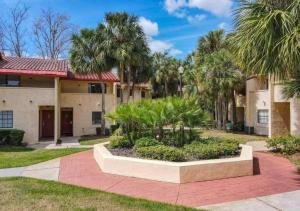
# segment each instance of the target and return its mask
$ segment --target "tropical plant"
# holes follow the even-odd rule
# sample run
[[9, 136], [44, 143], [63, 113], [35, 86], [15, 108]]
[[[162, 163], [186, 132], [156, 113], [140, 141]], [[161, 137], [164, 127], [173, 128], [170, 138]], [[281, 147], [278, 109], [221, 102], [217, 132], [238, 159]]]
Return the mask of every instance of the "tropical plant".
[[299, 45], [300, 35], [300, 9], [300, 0], [287, 0], [283, 1], [277, 0], [240, 0], [238, 8], [235, 17], [236, 30], [230, 40], [236, 56], [243, 68], [251, 74], [262, 75], [266, 75], [271, 74], [273, 80], [282, 80], [297, 79], [286, 84], [287, 86], [286, 92], [288, 97], [295, 96], [299, 96], [299, 77], [300, 51]]
[[101, 85], [101, 93], [102, 107], [101, 130], [101, 134], [105, 136], [105, 117], [104, 119], [105, 111], [105, 86], [102, 79], [102, 73], [108, 71], [112, 68], [113, 63], [113, 59], [110, 57], [109, 52], [107, 52], [103, 45], [103, 43], [106, 39], [104, 31], [105, 28], [104, 25], [100, 25], [96, 30], [85, 29], [81, 30], [79, 34], [72, 36], [72, 46], [70, 50], [70, 62], [73, 71], [77, 74], [97, 74], [99, 78]]
[[[185, 98], [169, 97], [169, 98], [157, 100], [146, 100], [141, 102], [125, 104], [118, 106], [115, 112], [107, 114], [107, 117], [118, 123], [122, 129], [125, 137], [129, 140], [132, 145], [134, 145], [136, 140], [145, 136], [154, 138], [169, 145], [182, 146], [186, 143], [192, 141], [190, 136], [188, 140], [185, 137], [185, 131], [186, 127], [192, 128], [203, 121], [206, 121], [207, 117], [206, 113], [200, 109], [196, 100], [192, 98]], [[172, 130], [170, 131], [170, 126]], [[191, 135], [191, 128], [190, 133]]]

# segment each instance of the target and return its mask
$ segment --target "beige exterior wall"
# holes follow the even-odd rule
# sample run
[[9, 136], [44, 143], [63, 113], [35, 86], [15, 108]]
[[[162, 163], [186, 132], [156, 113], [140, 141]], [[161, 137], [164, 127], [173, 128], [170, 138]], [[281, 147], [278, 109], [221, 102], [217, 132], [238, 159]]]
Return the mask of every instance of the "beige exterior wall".
[[[263, 135], [267, 135], [270, 137], [278, 136], [288, 134], [296, 135], [300, 135], [300, 100], [294, 99], [288, 99], [284, 97], [283, 90], [284, 86], [279, 82], [272, 82], [272, 79], [269, 80], [268, 90], [258, 90], [261, 86], [258, 79], [253, 78], [248, 80], [246, 90], [247, 94], [246, 107], [246, 124], [249, 126], [254, 127], [255, 133]], [[261, 125], [257, 123], [257, 111], [260, 109], [265, 109], [269, 111], [269, 121], [268, 125]]]
[[39, 138], [39, 106], [54, 106], [54, 88], [32, 88], [22, 87], [14, 88], [4, 87], [0, 87], [0, 111], [13, 111], [13, 127], [17, 129], [21, 129], [25, 131], [24, 142], [30, 143], [34, 143], [38, 142]]
[[264, 88], [262, 81], [261, 83], [256, 77], [246, 81], [246, 125], [249, 127], [254, 127], [254, 131], [256, 134], [263, 135], [268, 135], [268, 124], [262, 124], [258, 123], [258, 111], [261, 110], [269, 110], [270, 102], [269, 97], [268, 90], [263, 90], [260, 88]]
[[[100, 127], [100, 125], [92, 125], [92, 111], [101, 111], [102, 105], [101, 94], [88, 93], [88, 83], [98, 83], [94, 81], [80, 81], [62, 80], [56, 79], [56, 84], [54, 78], [42, 77], [20, 76], [21, 82], [21, 87], [0, 87], [0, 111], [13, 111], [13, 127], [17, 129], [21, 129], [25, 131], [24, 142], [31, 144], [39, 142], [41, 131], [40, 123], [41, 121], [41, 110], [46, 109], [54, 110], [55, 124], [54, 140], [60, 137], [60, 110], [63, 108], [73, 108], [73, 136], [92, 135], [96, 134], [96, 127]], [[116, 84], [112, 83], [107, 83], [107, 93], [105, 96], [106, 113], [113, 111], [118, 104], [118, 99], [116, 93]], [[141, 88], [136, 87], [135, 92], [135, 101], [141, 100]], [[146, 91], [146, 98], [151, 98], [150, 91]], [[107, 119], [107, 127], [109, 127], [112, 123]], [[126, 91], [124, 94], [124, 99], [126, 99], [127, 93]]]

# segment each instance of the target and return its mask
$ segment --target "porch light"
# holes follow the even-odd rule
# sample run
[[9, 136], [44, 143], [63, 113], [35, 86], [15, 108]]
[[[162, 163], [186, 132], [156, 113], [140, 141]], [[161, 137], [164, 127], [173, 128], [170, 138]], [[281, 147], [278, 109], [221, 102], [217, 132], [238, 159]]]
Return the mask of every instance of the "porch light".
[[7, 101], [4, 100], [1, 102], [5, 103]]

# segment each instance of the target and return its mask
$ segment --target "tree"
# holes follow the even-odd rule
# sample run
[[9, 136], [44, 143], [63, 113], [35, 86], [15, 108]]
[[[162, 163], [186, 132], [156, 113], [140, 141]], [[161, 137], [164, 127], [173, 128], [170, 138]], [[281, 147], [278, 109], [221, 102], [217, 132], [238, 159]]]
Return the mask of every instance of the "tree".
[[288, 0], [284, 1], [276, 0], [258, 0], [254, 1], [246, 0], [241, 0], [235, 16], [236, 28], [231, 40], [235, 55], [238, 59], [243, 67], [248, 73], [265, 76], [270, 74], [273, 80], [283, 80], [292, 79], [292, 82], [287, 82], [286, 92], [288, 97], [295, 96], [299, 96], [299, 78], [300, 50], [299, 46], [300, 34], [300, 24], [299, 20], [300, 16], [300, 0]]
[[11, 54], [20, 57], [24, 55], [26, 43], [25, 45], [25, 33], [26, 35], [25, 24], [26, 20], [28, 17], [28, 12], [29, 8], [26, 5], [22, 4], [17, 4], [16, 6], [10, 9], [7, 15], [5, 20], [1, 20], [0, 24], [1, 24], [0, 28], [2, 28], [2, 33], [4, 38], [2, 42], [5, 42], [6, 45]]
[[[160, 91], [162, 86], [163, 88], [163, 96], [165, 97], [176, 94], [177, 93], [178, 81], [178, 73], [179, 61], [178, 61], [174, 58], [170, 56], [166, 53], [155, 53], [153, 56], [153, 66], [155, 78], [154, 77], [154, 82], [159, 86], [158, 88]], [[160, 96], [159, 92], [157, 96]], [[170, 89], [168, 88], [173, 87]]]
[[70, 50], [70, 63], [75, 73], [82, 74], [98, 74], [101, 85], [102, 114], [101, 123], [101, 134], [105, 136], [105, 117], [104, 119], [105, 113], [105, 86], [102, 80], [102, 73], [111, 69], [113, 64], [113, 61], [103, 46], [105, 39], [105, 26], [101, 24], [96, 30], [84, 29], [80, 31], [80, 34], [71, 36], [72, 46]]
[[71, 36], [73, 32], [73, 26], [70, 22], [70, 18], [64, 15], [55, 12], [49, 8], [48, 10], [43, 10], [41, 16], [34, 21], [33, 28], [33, 33], [35, 41], [36, 47], [44, 59], [45, 58], [57, 59], [62, 56], [63, 56], [66, 51], [69, 47]]
[[123, 102], [124, 76], [125, 70], [127, 74], [127, 86], [128, 90], [127, 99], [128, 103], [130, 96], [132, 73], [133, 67], [142, 66], [141, 62], [142, 62], [144, 57], [149, 54], [150, 51], [147, 44], [145, 35], [142, 29], [138, 24], [136, 16], [129, 15], [124, 12], [121, 13], [109, 13], [105, 15], [106, 36], [105, 47], [110, 53], [115, 60], [117, 64], [119, 70], [119, 74], [121, 83], [121, 102]]

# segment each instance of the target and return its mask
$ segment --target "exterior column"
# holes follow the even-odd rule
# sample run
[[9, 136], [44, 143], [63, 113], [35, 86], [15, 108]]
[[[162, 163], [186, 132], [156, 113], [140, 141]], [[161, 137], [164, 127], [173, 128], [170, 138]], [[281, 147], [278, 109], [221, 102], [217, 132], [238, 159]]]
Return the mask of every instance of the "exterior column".
[[290, 129], [291, 135], [300, 136], [300, 100], [298, 99], [293, 98], [290, 102]]
[[55, 78], [54, 99], [54, 132], [54, 142], [56, 142], [60, 137], [60, 82], [58, 77]]
[[274, 97], [273, 91], [273, 87], [272, 78], [270, 74], [268, 77], [268, 88], [269, 100], [268, 113], [269, 117], [268, 124], [268, 137], [271, 138], [272, 136], [272, 128], [273, 114], [272, 110], [273, 102], [272, 104], [273, 100], [273, 95]]

